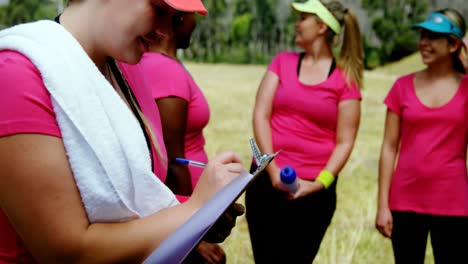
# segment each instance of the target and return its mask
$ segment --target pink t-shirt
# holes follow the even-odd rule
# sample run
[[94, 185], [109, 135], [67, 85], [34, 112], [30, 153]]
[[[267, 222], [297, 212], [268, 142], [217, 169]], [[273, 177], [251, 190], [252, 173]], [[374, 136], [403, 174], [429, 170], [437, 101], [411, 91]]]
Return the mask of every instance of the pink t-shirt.
[[157, 139], [160, 150], [160, 155], [158, 155], [153, 145], [152, 144], [153, 160], [153, 170], [158, 177], [163, 182], [165, 182], [167, 171], [167, 154], [164, 142], [160, 118], [158, 108], [154, 106], [155, 104], [151, 98], [151, 94], [149, 90], [144, 89], [140, 89], [140, 87], [147, 87], [147, 79], [142, 77], [145, 69], [140, 64], [132, 65], [120, 62], [118, 64], [121, 71], [131, 88], [144, 115], [149, 121], [153, 129], [153, 131]]
[[[13, 51], [0, 51], [0, 82], [1, 86], [0, 107], [0, 137], [17, 134], [32, 133], [61, 137], [61, 133], [57, 123], [50, 96], [42, 81], [41, 74], [33, 64], [23, 55]], [[0, 264], [9, 263], [35, 263], [23, 244], [1, 209], [0, 210]], [[152, 151], [154, 163], [155, 173], [164, 181], [166, 174], [167, 165], [162, 164], [153, 147]], [[155, 112], [147, 117], [155, 131], [160, 131], [161, 127], [159, 119], [153, 117], [159, 117], [159, 113]], [[150, 113], [158, 109], [153, 107], [154, 103], [142, 100], [138, 100], [143, 112]], [[156, 133], [163, 155], [166, 155], [163, 139], [161, 133]], [[178, 199], [182, 202], [188, 198], [178, 196]], [[138, 97], [145, 98], [150, 98], [150, 96], [145, 96], [138, 93]], [[137, 85], [137, 80], [132, 79], [130, 82]]]
[[307, 85], [300, 82], [297, 73], [297, 67], [300, 53], [282, 52], [273, 59], [268, 69], [279, 77], [279, 83], [274, 97], [271, 121], [272, 138], [274, 151], [282, 150], [275, 160], [278, 166], [290, 165], [295, 168], [298, 177], [305, 179], [315, 179], [320, 171], [324, 168], [336, 144], [336, 135], [338, 111], [338, 104], [345, 100], [361, 100], [361, 93], [355, 85], [348, 86], [340, 69], [336, 68], [325, 82], [314, 85]]
[[440, 107], [432, 108], [425, 106], [416, 96], [414, 84], [414, 74], [398, 78], [384, 101], [389, 110], [397, 114], [400, 118], [400, 147], [397, 165], [393, 175], [390, 193], [390, 209], [398, 211], [409, 211], [428, 214], [456, 216], [468, 216], [468, 180], [466, 162], [466, 155], [468, 140], [468, 123], [465, 119], [468, 115], [468, 76], [464, 77], [458, 90], [452, 99], [446, 104]]
[[[49, 94], [42, 81], [41, 75], [35, 67], [27, 58], [20, 54], [12, 51], [0, 51], [0, 82], [1, 86], [0, 107], [0, 137], [5, 136], [24, 133], [31, 133], [42, 134], [61, 137], [61, 133], [56, 121], [55, 116]], [[33, 259], [27, 251], [19, 236], [18, 236], [1, 210], [0, 211], [0, 264], [9, 263], [34, 263]]]
[[[153, 108], [157, 108], [157, 104], [153, 100], [171, 96], [178, 97], [188, 102], [188, 113], [186, 127], [186, 132], [184, 140], [185, 158], [203, 162], [207, 162], [208, 158], [204, 149], [205, 143], [205, 139], [203, 135], [203, 130], [209, 122], [209, 106], [203, 93], [183, 65], [168, 57], [158, 53], [145, 53], [138, 65], [134, 66], [126, 66], [126, 74], [139, 76], [143, 73], [147, 81], [145, 86], [133, 86], [132, 88], [137, 92], [143, 94], [143, 91], [152, 93]], [[189, 165], [189, 169], [192, 180], [192, 186], [195, 186], [203, 170], [203, 169]]]

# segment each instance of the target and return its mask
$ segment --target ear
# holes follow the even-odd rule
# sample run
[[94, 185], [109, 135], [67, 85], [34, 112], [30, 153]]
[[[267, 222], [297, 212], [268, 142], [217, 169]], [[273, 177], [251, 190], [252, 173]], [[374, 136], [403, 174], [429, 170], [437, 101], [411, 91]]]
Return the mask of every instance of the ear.
[[458, 50], [463, 47], [464, 43], [463, 44], [462, 40], [456, 39], [456, 41], [452, 43], [449, 42], [449, 52], [452, 53], [456, 52]]
[[317, 25], [319, 25], [318, 33], [322, 35], [325, 35], [326, 34], [328, 30], [330, 30], [328, 26], [325, 23], [321, 22]]

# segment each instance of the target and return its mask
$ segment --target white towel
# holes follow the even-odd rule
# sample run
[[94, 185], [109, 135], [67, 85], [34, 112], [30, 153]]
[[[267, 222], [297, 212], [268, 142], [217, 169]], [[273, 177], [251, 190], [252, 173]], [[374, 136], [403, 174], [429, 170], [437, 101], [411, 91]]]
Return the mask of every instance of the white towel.
[[61, 25], [52, 21], [39, 21], [34, 23], [24, 24], [0, 31], [0, 50], [8, 49], [17, 51], [28, 57], [41, 73], [44, 83], [51, 95], [52, 101], [75, 180], [90, 222], [117, 222], [145, 216], [164, 208], [178, 204], [173, 193], [152, 173], [150, 156], [142, 130], [133, 114], [88, 56], [74, 37]]

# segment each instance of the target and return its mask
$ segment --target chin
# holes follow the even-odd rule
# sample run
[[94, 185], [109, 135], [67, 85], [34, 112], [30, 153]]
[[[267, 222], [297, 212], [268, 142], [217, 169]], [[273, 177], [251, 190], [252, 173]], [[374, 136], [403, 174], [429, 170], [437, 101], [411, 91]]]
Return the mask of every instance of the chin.
[[302, 39], [300, 37], [296, 37], [295, 40], [296, 45], [301, 46], [302, 47], [304, 43]]
[[118, 59], [117, 60], [130, 64], [137, 64], [141, 59], [143, 55], [143, 52], [139, 51], [134, 51], [136, 52], [129, 52], [125, 54], [122, 54], [122, 58]]
[[422, 57], [421, 59], [423, 64], [428, 65], [432, 63], [433, 63], [433, 59], [429, 58]]

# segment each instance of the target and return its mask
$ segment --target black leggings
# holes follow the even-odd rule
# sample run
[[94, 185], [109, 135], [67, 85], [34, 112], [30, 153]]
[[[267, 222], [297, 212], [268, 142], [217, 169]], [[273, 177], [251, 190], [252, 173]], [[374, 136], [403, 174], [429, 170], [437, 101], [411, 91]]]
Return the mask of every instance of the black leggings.
[[273, 188], [268, 175], [264, 170], [246, 191], [246, 217], [250, 234], [255, 263], [259, 264], [280, 263], [308, 264], [312, 263], [318, 251], [321, 242], [330, 223], [336, 207], [336, 183], [332, 184], [329, 189], [292, 201], [285, 199], [283, 195]]
[[392, 242], [396, 264], [404, 264], [408, 263], [415, 264], [424, 264], [425, 254], [428, 236], [430, 234], [435, 263], [440, 264], [464, 264], [468, 263], [468, 217], [439, 216], [415, 213], [411, 212], [402, 212], [392, 211], [393, 221]]

